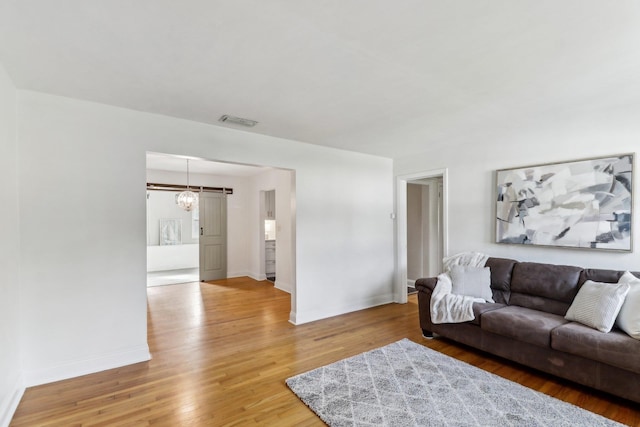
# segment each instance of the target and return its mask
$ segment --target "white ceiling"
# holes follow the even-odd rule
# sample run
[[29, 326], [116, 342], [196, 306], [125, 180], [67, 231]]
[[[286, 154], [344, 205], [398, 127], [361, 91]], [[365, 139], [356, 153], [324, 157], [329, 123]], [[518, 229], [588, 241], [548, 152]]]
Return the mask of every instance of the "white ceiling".
[[488, 127], [520, 124], [579, 111], [622, 107], [640, 101], [640, 1], [636, 0], [256, 0], [55, 0], [0, 0], [0, 61], [18, 87], [225, 126], [216, 120], [224, 113], [260, 121], [248, 131], [390, 157], [407, 156], [450, 141], [472, 141], [474, 133]]

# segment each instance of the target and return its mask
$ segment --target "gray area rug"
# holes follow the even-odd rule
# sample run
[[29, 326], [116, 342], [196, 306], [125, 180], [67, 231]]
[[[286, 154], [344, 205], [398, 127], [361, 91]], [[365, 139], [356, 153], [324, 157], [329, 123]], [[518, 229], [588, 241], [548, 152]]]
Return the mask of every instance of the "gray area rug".
[[326, 423], [332, 427], [351, 426], [549, 426], [582, 426], [622, 426], [613, 421], [487, 372], [408, 340], [403, 340], [287, 379], [286, 383], [295, 394]]

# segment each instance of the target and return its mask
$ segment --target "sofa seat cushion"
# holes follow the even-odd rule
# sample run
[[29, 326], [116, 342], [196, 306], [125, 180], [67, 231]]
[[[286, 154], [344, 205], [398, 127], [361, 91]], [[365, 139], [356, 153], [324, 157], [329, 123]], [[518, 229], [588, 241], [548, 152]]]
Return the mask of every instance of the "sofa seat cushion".
[[480, 325], [482, 315], [487, 312], [506, 307], [504, 304], [494, 303], [474, 303], [472, 307], [475, 318], [469, 323]]
[[634, 339], [623, 332], [616, 329], [608, 333], [604, 333], [579, 323], [571, 322], [557, 328], [552, 331], [551, 345], [553, 349], [597, 361], [640, 374], [640, 341]]
[[539, 311], [517, 306], [506, 306], [506, 307], [488, 312], [482, 314], [480, 326], [483, 330], [524, 342], [544, 347], [550, 347], [551, 339], [551, 331], [560, 326], [569, 323], [562, 316], [550, 313]]

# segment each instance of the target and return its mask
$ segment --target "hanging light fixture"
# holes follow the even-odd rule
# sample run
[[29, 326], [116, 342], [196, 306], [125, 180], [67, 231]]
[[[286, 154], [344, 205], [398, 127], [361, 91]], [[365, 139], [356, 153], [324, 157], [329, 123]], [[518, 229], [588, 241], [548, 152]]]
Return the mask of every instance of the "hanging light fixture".
[[179, 207], [189, 212], [198, 207], [198, 195], [190, 190], [189, 179], [189, 159], [187, 159], [187, 190], [179, 193], [176, 200]]

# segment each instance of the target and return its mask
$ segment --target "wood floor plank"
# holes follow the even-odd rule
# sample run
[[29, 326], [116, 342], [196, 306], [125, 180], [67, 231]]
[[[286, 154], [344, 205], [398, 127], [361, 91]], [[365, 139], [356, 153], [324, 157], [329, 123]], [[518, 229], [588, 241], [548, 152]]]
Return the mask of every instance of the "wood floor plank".
[[640, 411], [635, 404], [536, 372], [443, 339], [426, 340], [422, 337], [418, 324], [416, 295], [410, 296], [407, 305], [391, 304], [298, 326], [289, 324], [290, 296], [267, 282], [259, 282], [245, 277], [206, 283], [196, 283], [148, 288], [148, 340], [153, 359], [147, 362], [31, 388], [26, 391], [10, 426], [93, 426], [319, 426], [324, 425], [283, 383], [288, 377], [406, 338], [506, 378], [628, 425], [640, 427]]

